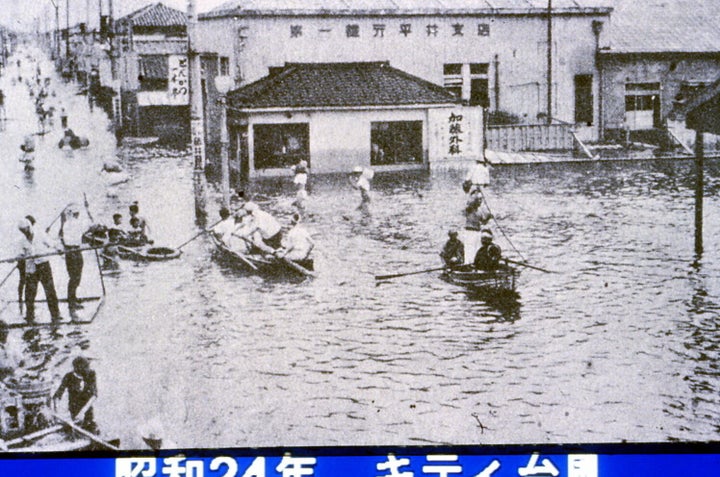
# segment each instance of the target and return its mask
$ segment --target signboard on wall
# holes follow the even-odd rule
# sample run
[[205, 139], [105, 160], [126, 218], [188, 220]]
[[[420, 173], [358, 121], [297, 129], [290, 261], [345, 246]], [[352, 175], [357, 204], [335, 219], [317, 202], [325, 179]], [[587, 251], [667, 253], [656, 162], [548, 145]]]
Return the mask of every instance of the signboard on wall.
[[482, 124], [483, 112], [482, 107], [464, 106], [459, 106], [451, 108], [442, 108], [430, 109], [428, 113], [429, 123], [429, 135], [428, 147], [429, 149], [429, 162], [463, 160], [474, 160], [483, 154], [483, 128]]
[[168, 105], [189, 105], [189, 68], [187, 56], [183, 55], [169, 55], [168, 84]]

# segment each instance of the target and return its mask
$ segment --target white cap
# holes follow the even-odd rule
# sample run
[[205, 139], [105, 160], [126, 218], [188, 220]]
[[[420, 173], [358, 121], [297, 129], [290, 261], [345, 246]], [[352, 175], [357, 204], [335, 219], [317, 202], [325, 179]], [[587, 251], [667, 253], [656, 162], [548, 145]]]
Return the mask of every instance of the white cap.
[[244, 209], [249, 212], [251, 213], [259, 209], [259, 206], [255, 203], [251, 201], [249, 201], [244, 205]]
[[21, 231], [26, 230], [30, 230], [31, 228], [31, 224], [29, 220], [25, 219], [21, 219], [18, 223], [17, 228]]
[[363, 168], [360, 166], [355, 166], [352, 172], [355, 173], [363, 173]]

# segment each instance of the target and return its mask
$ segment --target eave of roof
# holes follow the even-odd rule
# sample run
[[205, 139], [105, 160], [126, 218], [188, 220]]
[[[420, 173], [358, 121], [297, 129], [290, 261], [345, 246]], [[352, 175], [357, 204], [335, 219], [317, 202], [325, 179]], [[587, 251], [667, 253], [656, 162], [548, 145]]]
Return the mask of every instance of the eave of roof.
[[[548, 15], [544, 0], [480, 0], [469, 2], [454, 2], [447, 4], [439, 0], [419, 2], [406, 2], [391, 0], [369, 0], [354, 3], [350, 1], [332, 0], [309, 6], [303, 2], [293, 2], [278, 7], [276, 3], [270, 2], [264, 7], [262, 1], [228, 2], [208, 12], [200, 14], [198, 18], [207, 20], [234, 17], [320, 16], [435, 16], [439, 15], [448, 16], [529, 16]], [[559, 0], [553, 9], [553, 15], [609, 15], [613, 9], [609, 1], [592, 1], [590, 6], [579, 3], [588, 0]], [[427, 5], [417, 5], [423, 2]], [[605, 5], [594, 5], [600, 3]]]
[[444, 104], [456, 104], [460, 101], [442, 87], [392, 67], [386, 62], [360, 62], [356, 63], [290, 63], [274, 74], [269, 75], [229, 93], [229, 104], [235, 109], [248, 109], [305, 108], [352, 108], [374, 106], [386, 106]]

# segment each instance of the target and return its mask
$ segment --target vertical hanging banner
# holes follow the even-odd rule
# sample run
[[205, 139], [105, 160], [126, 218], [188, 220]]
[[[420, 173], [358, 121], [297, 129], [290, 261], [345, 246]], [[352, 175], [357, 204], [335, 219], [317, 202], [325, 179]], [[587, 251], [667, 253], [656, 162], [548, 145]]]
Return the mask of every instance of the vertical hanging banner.
[[168, 76], [168, 105], [189, 105], [189, 68], [187, 56], [181, 55], [169, 55], [168, 59], [169, 63]]
[[429, 128], [429, 162], [437, 161], [474, 160], [482, 155], [483, 130], [482, 125], [482, 107], [458, 106], [451, 108], [437, 108], [428, 110]]

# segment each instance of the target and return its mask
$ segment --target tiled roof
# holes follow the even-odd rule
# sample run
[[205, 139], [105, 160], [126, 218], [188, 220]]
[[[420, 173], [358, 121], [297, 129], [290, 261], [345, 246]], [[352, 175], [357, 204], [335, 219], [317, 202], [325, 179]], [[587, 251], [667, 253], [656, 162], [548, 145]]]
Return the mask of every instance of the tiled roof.
[[[514, 13], [541, 13], [547, 8], [547, 0], [231, 0], [200, 16], [202, 18], [209, 18], [236, 15], [303, 15], [326, 14], [342, 15], [365, 14], [441, 14], [482, 13], [491, 14]], [[556, 12], [578, 13], [601, 9], [596, 12], [607, 13], [612, 0], [554, 0], [553, 7]]]
[[720, 52], [720, 0], [615, 0], [616, 6], [612, 14], [610, 24], [606, 34], [611, 47], [609, 53], [645, 53], [676, 52], [685, 53]]
[[182, 11], [171, 8], [161, 3], [156, 3], [141, 8], [119, 19], [117, 23], [130, 23], [134, 26], [151, 27], [161, 27], [182, 26], [186, 26], [186, 14]]
[[290, 63], [277, 72], [229, 93], [228, 101], [231, 106], [244, 109], [278, 108], [349, 107], [360, 106], [389, 106], [423, 104], [448, 104], [458, 102], [457, 98], [441, 87], [411, 75], [392, 67], [386, 62], [361, 62], [359, 63], [318, 63], [312, 64]]

